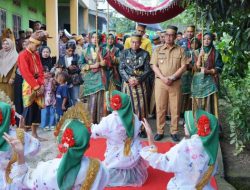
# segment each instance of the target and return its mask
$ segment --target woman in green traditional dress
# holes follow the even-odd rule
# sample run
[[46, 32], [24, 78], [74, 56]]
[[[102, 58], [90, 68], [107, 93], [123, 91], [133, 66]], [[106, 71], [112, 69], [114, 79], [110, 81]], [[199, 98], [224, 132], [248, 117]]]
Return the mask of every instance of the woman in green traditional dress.
[[104, 98], [105, 86], [107, 82], [107, 79], [103, 69], [104, 65], [105, 66], [104, 62], [101, 58], [100, 54], [101, 50], [101, 46], [99, 44], [101, 37], [101, 35], [95, 33], [97, 32], [93, 32], [90, 36], [91, 37], [91, 41], [87, 48], [84, 52], [82, 57], [83, 61], [82, 60], [83, 64], [82, 70], [84, 83], [81, 98], [88, 106], [88, 110], [90, 111], [92, 119], [92, 123], [99, 123], [100, 119], [104, 116]]
[[[181, 77], [181, 81], [182, 85], [181, 86], [182, 90], [181, 107], [181, 115], [184, 116], [184, 112], [191, 109], [192, 108], [191, 91], [191, 86], [193, 75], [192, 69], [197, 59], [195, 53], [198, 48], [200, 48], [200, 41], [196, 38], [195, 37], [190, 40], [190, 48], [186, 47], [185, 48], [184, 47], [186, 56], [188, 57], [190, 62], [187, 67], [187, 70], [183, 73]], [[170, 109], [169, 112], [167, 113], [170, 113]]]
[[213, 114], [218, 118], [218, 101], [219, 79], [219, 75], [222, 71], [223, 65], [221, 54], [217, 51], [213, 45], [214, 35], [209, 32], [205, 32], [203, 39], [203, 47], [199, 51], [199, 55], [196, 63], [194, 67], [195, 72], [193, 77], [191, 89], [192, 95], [193, 105], [193, 109], [203, 109]]
[[106, 75], [107, 77], [106, 90], [111, 92], [113, 90], [120, 90], [121, 88], [121, 78], [118, 70], [119, 62], [119, 55], [120, 51], [119, 48], [115, 47], [114, 42], [115, 44], [115, 37], [112, 33], [108, 35], [107, 44], [103, 45], [102, 52], [101, 50], [101, 55], [105, 65], [106, 65]]

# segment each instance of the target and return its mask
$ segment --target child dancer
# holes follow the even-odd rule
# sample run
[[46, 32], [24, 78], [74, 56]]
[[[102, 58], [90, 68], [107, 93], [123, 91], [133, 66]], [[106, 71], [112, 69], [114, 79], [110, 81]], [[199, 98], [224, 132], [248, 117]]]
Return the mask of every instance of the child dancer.
[[[142, 146], [138, 135], [140, 131], [141, 123], [138, 118], [133, 112], [130, 97], [126, 94], [120, 92], [116, 90], [111, 92], [110, 103], [108, 99], [107, 102], [108, 108], [113, 112], [109, 115], [103, 118], [99, 124], [93, 124], [91, 128], [93, 138], [103, 137], [107, 139], [107, 148], [105, 154], [105, 159], [103, 162], [108, 169], [110, 177], [108, 186], [142, 186], [146, 180], [148, 176], [147, 169], [147, 165], [140, 156], [139, 152], [142, 148]], [[106, 96], [109, 97], [109, 94]]]

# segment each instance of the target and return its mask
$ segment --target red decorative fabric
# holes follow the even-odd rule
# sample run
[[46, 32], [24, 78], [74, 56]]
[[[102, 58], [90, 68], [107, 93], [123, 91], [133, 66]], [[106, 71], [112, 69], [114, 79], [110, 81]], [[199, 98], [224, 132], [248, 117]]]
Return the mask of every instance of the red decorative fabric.
[[[167, 184], [169, 180], [173, 177], [173, 173], [168, 173], [149, 167], [148, 170], [148, 178], [145, 184], [144, 183], [142, 187], [106, 187], [105, 190], [162, 190], [166, 189]], [[91, 139], [90, 142], [90, 148], [86, 151], [84, 155], [90, 157], [99, 158], [100, 160], [104, 160], [104, 155], [106, 148], [106, 140], [101, 138], [97, 139]], [[163, 153], [168, 152], [170, 148], [174, 146], [174, 144], [170, 142], [163, 142], [157, 143], [156, 141], [156, 145], [159, 153]], [[219, 190], [217, 186], [216, 181], [213, 176], [211, 183], [215, 190]], [[146, 141], [144, 141], [144, 144], [147, 145]], [[96, 151], [96, 147], [98, 147], [98, 151]]]
[[166, 0], [160, 4], [154, 7], [150, 6], [144, 6], [143, 4], [136, 2], [138, 1], [132, 0], [127, 0], [128, 4], [129, 3], [134, 7], [136, 8], [134, 9], [138, 9], [146, 11], [153, 11], [161, 8], [167, 6], [167, 4], [172, 0]]
[[210, 122], [207, 116], [205, 115], [203, 115], [199, 118], [198, 122], [198, 126], [197, 127], [198, 129], [197, 134], [200, 136], [204, 136], [202, 137], [209, 135], [211, 131], [210, 126]]
[[3, 121], [3, 117], [1, 109], [0, 111], [0, 125], [1, 125]]
[[115, 95], [111, 98], [111, 102], [110, 105], [113, 110], [119, 110], [122, 106], [122, 100], [120, 96], [119, 95]]
[[43, 69], [39, 54], [37, 53], [32, 54], [31, 52], [26, 49], [27, 50], [25, 50], [19, 54], [18, 59], [18, 66], [20, 70], [21, 74], [24, 79], [33, 89], [38, 87], [44, 84], [44, 78]]
[[13, 127], [16, 123], [15, 116], [15, 110], [13, 109], [11, 109], [11, 118], [10, 122]]
[[74, 146], [75, 145], [74, 134], [72, 129], [68, 128], [64, 131], [61, 142], [62, 143], [58, 145], [58, 150], [62, 153], [66, 153], [68, 149], [69, 148]]
[[171, 3], [174, 2], [170, 0], [166, 0], [162, 3], [154, 7], [146, 6], [134, 0], [128, 0], [123, 4], [121, 0], [107, 0], [110, 5], [120, 13], [129, 19], [134, 21], [148, 24], [159, 23], [170, 19], [176, 16], [184, 11], [185, 9], [181, 7], [178, 3]]

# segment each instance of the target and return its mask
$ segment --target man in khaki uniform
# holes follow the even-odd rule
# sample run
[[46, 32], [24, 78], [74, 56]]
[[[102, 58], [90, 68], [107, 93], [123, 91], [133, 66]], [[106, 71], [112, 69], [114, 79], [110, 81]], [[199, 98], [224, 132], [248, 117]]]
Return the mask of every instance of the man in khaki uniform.
[[156, 103], [157, 125], [157, 133], [154, 138], [157, 141], [161, 140], [164, 136], [164, 128], [166, 120], [165, 118], [168, 106], [168, 102], [170, 104], [171, 120], [170, 132], [171, 136], [174, 141], [179, 141], [178, 132], [178, 124], [180, 112], [181, 83], [180, 79], [182, 74], [186, 70], [186, 66], [189, 62], [184, 53], [184, 49], [176, 45], [175, 46], [175, 41], [178, 28], [174, 26], [168, 26], [165, 35], [165, 43], [163, 46], [157, 47], [152, 56], [151, 60], [151, 64], [152, 68], [155, 73], [156, 77], [155, 82], [155, 97]]

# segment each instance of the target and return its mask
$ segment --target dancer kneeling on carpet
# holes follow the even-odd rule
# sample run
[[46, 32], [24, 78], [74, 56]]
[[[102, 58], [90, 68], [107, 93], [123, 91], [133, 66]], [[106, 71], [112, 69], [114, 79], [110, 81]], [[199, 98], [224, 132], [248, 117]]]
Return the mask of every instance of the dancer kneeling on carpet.
[[[102, 190], [108, 184], [108, 173], [106, 170], [98, 160], [88, 158], [83, 155], [89, 146], [90, 134], [87, 128], [89, 126], [85, 116], [86, 112], [83, 108], [83, 105], [75, 108], [70, 108], [65, 114], [66, 118], [62, 117], [61, 121], [64, 121], [62, 125], [60, 121], [55, 131], [55, 135], [58, 136], [59, 143], [58, 148], [63, 157], [50, 160], [46, 162], [39, 162], [35, 169], [30, 169], [25, 161], [24, 154], [23, 145], [18, 139], [11, 137], [5, 133], [4, 137], [18, 155], [18, 163], [13, 166], [10, 175], [15, 183], [19, 185], [21, 188], [28, 189], [67, 190], [71, 189], [78, 190], [82, 189], [87, 190]], [[77, 109], [82, 108], [81, 111]], [[76, 115], [80, 115], [80, 118]]]
[[90, 136], [94, 138], [103, 137], [107, 139], [107, 148], [105, 154], [105, 160], [103, 161], [104, 165], [108, 168], [110, 179], [108, 186], [139, 186], [143, 185], [146, 180], [148, 176], [147, 171], [147, 165], [145, 161], [140, 156], [139, 152], [142, 148], [142, 146], [138, 135], [140, 131], [141, 123], [138, 118], [133, 112], [130, 98], [127, 94], [114, 90], [111, 94], [107, 94], [108, 99], [107, 104], [108, 109], [113, 112], [111, 114], [103, 118], [99, 124], [93, 124], [91, 128], [92, 136]]
[[169, 182], [167, 186], [168, 190], [184, 189], [195, 190], [212, 190], [214, 189], [210, 184], [211, 177], [215, 174], [215, 169], [218, 147], [219, 142], [218, 129], [218, 122], [217, 118], [213, 115], [209, 113], [202, 110], [197, 110], [196, 112], [188, 111], [185, 112], [185, 132], [186, 136], [190, 136], [190, 138], [185, 138], [178, 144], [173, 147], [167, 152], [164, 154], [157, 153], [157, 149], [153, 142], [153, 137], [152, 132], [150, 126], [146, 120], [144, 120], [143, 125], [144, 125], [148, 135], [149, 146], [143, 148], [140, 153], [143, 158], [148, 161], [150, 165], [154, 168], [162, 170], [166, 172], [173, 172], [175, 175]]
[[10, 147], [6, 141], [3, 137], [4, 133], [8, 134], [10, 137], [14, 137], [20, 139], [20, 141], [22, 141], [24, 148], [24, 155], [30, 155], [34, 156], [40, 149], [40, 144], [38, 140], [27, 133], [23, 131], [24, 125], [24, 120], [21, 116], [19, 122], [19, 128], [16, 128], [15, 123], [15, 112], [13, 108], [11, 108], [11, 103], [10, 99], [4, 92], [0, 91], [0, 186], [1, 184], [0, 189], [8, 190], [9, 189], [18, 190], [14, 183], [13, 185], [9, 173], [10, 175], [10, 170], [12, 166], [17, 160], [17, 154], [13, 153]]

